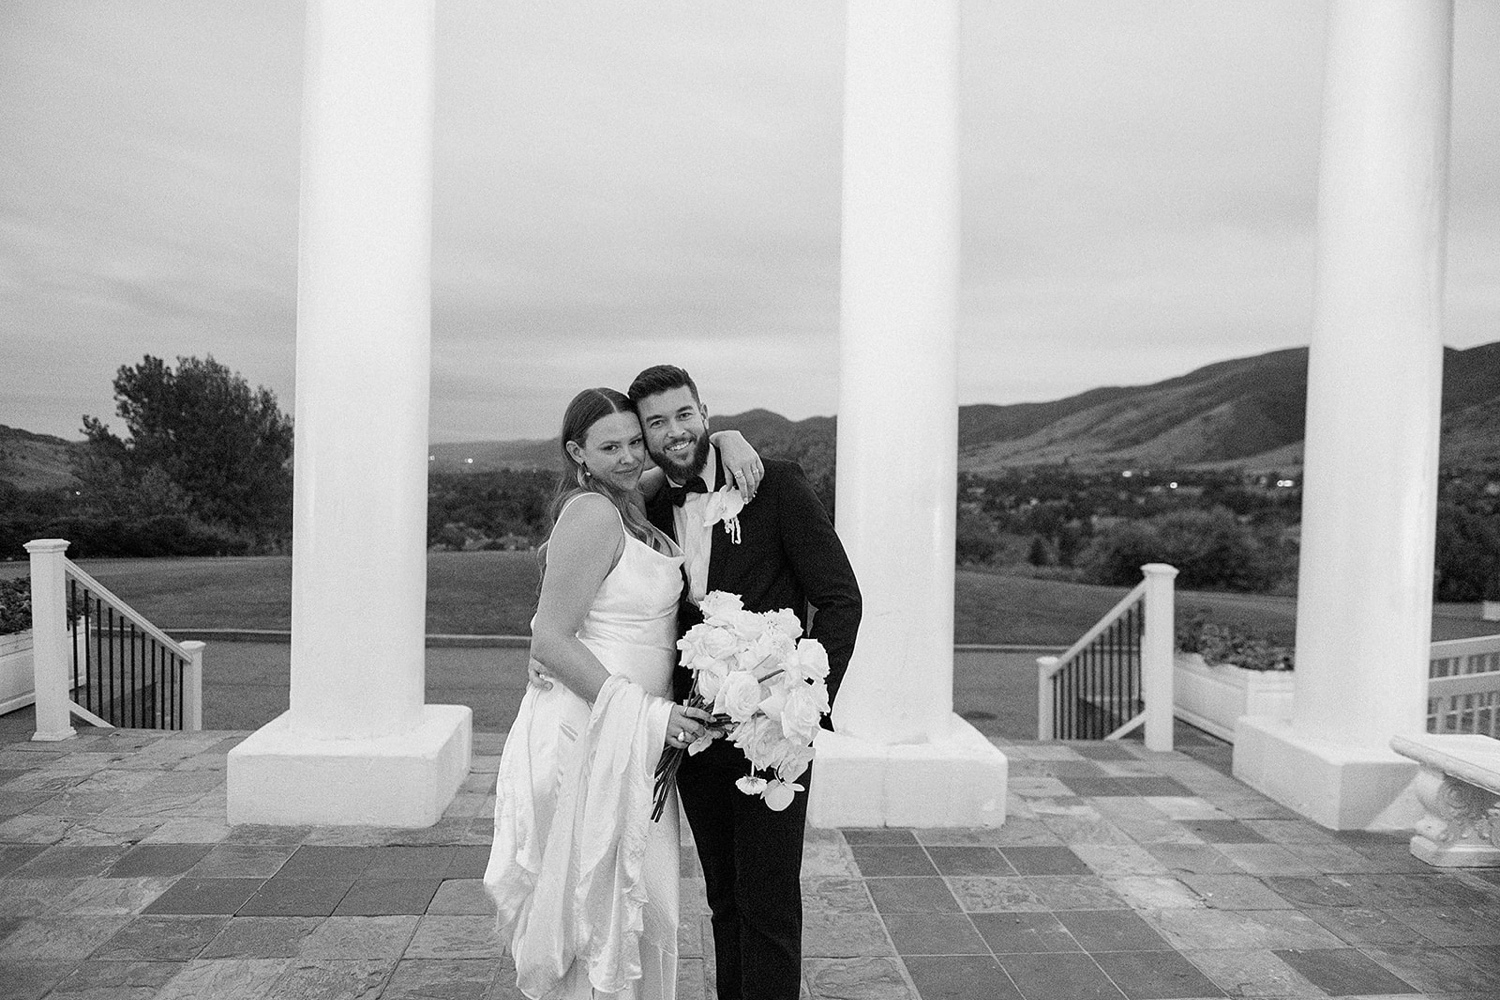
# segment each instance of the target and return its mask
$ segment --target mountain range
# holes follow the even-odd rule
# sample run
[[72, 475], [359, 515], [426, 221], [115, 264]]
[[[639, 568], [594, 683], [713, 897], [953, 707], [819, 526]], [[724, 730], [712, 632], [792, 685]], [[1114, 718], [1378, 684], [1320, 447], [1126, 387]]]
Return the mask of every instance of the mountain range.
[[[1295, 470], [1301, 463], [1307, 381], [1307, 348], [1294, 348], [1212, 364], [1172, 379], [1142, 386], [1097, 388], [1053, 402], [962, 406], [959, 411], [959, 469], [980, 474], [1030, 465], [1068, 463], [1083, 469], [1138, 467], [1177, 468], [1238, 466], [1248, 471]], [[1446, 467], [1500, 466], [1500, 342], [1462, 350], [1444, 349], [1442, 462]], [[823, 416], [793, 421], [772, 412], [759, 409], [712, 419], [714, 429], [738, 429], [766, 454], [800, 461], [810, 469], [831, 467], [836, 435], [836, 418]], [[24, 488], [58, 487], [71, 481], [69, 455], [82, 444], [0, 425], [0, 480]], [[446, 472], [559, 467], [556, 439], [432, 444], [432, 469]]]

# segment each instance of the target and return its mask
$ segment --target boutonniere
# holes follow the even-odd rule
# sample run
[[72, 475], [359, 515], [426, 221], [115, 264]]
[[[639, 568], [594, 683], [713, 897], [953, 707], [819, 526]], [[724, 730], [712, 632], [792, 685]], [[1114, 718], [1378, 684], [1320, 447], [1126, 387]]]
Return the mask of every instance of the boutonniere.
[[733, 544], [739, 544], [741, 540], [738, 516], [745, 504], [742, 493], [737, 488], [726, 486], [708, 495], [705, 511], [704, 526], [709, 526], [722, 522]]

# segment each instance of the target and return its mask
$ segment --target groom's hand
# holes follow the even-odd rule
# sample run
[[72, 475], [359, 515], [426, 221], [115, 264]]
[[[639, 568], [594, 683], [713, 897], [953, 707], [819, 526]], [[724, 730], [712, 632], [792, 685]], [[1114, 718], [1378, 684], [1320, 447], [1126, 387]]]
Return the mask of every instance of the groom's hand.
[[548, 690], [553, 686], [553, 682], [543, 666], [533, 658], [529, 658], [528, 663], [528, 685], [543, 691]]

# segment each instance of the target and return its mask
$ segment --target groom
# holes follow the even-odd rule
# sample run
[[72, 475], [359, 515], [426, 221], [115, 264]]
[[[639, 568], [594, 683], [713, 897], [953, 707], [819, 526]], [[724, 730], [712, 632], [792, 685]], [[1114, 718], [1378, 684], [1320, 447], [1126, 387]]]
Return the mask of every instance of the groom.
[[[843, 547], [799, 466], [791, 462], [766, 460], [764, 479], [739, 516], [740, 536], [734, 540], [718, 525], [703, 527], [706, 496], [726, 484], [725, 470], [708, 438], [707, 412], [687, 371], [662, 364], [640, 372], [628, 391], [643, 426], [649, 454], [668, 476], [670, 488], [661, 490], [648, 507], [649, 520], [682, 546], [688, 590], [678, 628], [683, 631], [702, 618], [695, 606], [707, 591], [721, 590], [740, 596], [746, 609], [758, 613], [790, 607], [829, 654], [829, 698], [834, 698], [853, 649], [861, 614], [861, 595]], [[734, 782], [749, 772], [744, 754], [726, 740], [718, 740], [702, 753], [684, 758], [678, 777], [679, 794], [697, 846], [711, 909], [719, 1000], [798, 1000], [800, 989], [802, 911], [799, 880], [808, 792], [797, 792], [792, 804], [780, 813], [738, 790]], [[685, 696], [692, 677], [680, 666], [677, 671], [678, 697]], [[811, 789], [811, 768], [798, 782]]]

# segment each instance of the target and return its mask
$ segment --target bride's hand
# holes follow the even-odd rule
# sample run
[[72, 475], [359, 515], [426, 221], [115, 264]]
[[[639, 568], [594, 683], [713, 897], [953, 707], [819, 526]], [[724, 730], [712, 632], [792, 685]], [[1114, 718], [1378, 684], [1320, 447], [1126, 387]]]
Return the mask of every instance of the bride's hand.
[[703, 735], [711, 716], [704, 710], [674, 703], [668, 721], [666, 747], [686, 748]]
[[545, 672], [545, 668], [534, 658], [530, 658], [528, 662], [528, 684], [542, 691], [549, 690], [553, 685], [553, 679]]
[[738, 431], [728, 430], [714, 433], [711, 437], [713, 444], [718, 448], [726, 474], [740, 490], [747, 504], [752, 500], [764, 475], [764, 465], [758, 453]]

